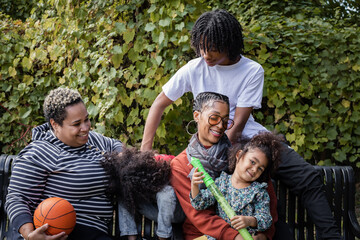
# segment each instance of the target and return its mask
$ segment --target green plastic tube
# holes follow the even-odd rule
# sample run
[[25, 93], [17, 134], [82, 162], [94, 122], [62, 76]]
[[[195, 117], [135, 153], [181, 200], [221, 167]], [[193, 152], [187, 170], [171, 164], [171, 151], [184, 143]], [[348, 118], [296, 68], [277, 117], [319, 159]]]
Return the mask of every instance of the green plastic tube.
[[[206, 186], [211, 192], [221, 207], [229, 218], [230, 219], [236, 215], [235, 212], [215, 184], [214, 180], [211, 177], [205, 170], [201, 163], [199, 159], [192, 157], [191, 159], [191, 163], [193, 167], [198, 168], [198, 171], [203, 172], [204, 176], [205, 176], [203, 180]], [[238, 230], [241, 235], [244, 239], [245, 240], [253, 240], [252, 236], [250, 234], [245, 227], [242, 229]]]

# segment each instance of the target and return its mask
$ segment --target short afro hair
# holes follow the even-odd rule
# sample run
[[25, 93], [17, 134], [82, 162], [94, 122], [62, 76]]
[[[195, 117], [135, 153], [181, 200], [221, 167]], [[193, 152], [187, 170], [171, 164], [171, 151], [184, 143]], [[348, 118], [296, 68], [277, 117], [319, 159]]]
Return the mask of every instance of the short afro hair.
[[63, 121], [66, 117], [66, 112], [65, 108], [68, 106], [74, 105], [78, 103], [83, 101], [80, 94], [75, 90], [71, 90], [73, 89], [59, 87], [55, 89], [50, 91], [50, 92], [46, 97], [43, 106], [43, 110], [46, 121], [50, 123], [49, 124], [51, 127], [50, 120], [51, 119], [52, 119], [61, 126], [62, 126]]

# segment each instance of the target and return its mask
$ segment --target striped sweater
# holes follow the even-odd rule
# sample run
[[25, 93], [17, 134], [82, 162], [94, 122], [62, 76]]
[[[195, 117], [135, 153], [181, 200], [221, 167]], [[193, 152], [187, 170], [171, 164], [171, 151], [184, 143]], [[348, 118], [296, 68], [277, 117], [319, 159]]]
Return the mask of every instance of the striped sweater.
[[108, 223], [112, 220], [113, 209], [110, 200], [106, 197], [105, 193], [108, 183], [108, 179], [100, 163], [103, 158], [102, 153], [113, 151], [121, 152], [122, 146], [120, 141], [105, 137], [97, 133], [90, 131], [88, 143], [80, 147], [71, 147], [66, 145], [56, 138], [47, 123], [33, 129], [32, 134], [32, 142], [20, 152], [14, 162], [5, 207], [11, 222], [14, 228], [18, 229], [24, 224], [32, 221], [32, 214], [39, 203], [46, 198], [57, 196], [68, 200], [75, 208], [77, 220], [76, 223], [96, 228], [104, 232], [108, 232]]

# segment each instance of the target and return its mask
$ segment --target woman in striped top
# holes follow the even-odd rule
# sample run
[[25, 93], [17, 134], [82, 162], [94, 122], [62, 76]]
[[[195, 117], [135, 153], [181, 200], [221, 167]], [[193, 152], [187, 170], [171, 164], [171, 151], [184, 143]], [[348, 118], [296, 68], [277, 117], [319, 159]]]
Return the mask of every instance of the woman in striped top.
[[[91, 125], [88, 113], [79, 93], [76, 91], [65, 88], [58, 88], [51, 91], [45, 100], [43, 108], [47, 123], [32, 129], [32, 142], [20, 152], [14, 163], [6, 203], [6, 208], [15, 236], [10, 239], [67, 239], [93, 239], [99, 240], [112, 239], [108, 235], [108, 224], [112, 220], [113, 206], [111, 201], [106, 194], [109, 179], [100, 163], [102, 162], [104, 152], [122, 151], [122, 145], [120, 141], [103, 136], [90, 130]], [[47, 225], [34, 230], [32, 215], [36, 207], [42, 200], [56, 196], [66, 199], [74, 206], [76, 213], [76, 226], [72, 233], [67, 236], [63, 232], [50, 238], [45, 233]]]

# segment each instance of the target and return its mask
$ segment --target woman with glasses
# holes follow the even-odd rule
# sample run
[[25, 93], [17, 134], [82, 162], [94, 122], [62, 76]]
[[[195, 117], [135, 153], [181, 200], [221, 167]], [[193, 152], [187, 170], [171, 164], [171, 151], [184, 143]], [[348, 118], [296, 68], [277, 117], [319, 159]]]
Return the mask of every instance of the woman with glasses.
[[[192, 176], [195, 170], [190, 163], [191, 156], [199, 159], [207, 172], [210, 174], [213, 179], [218, 178], [222, 172], [227, 171], [229, 166], [227, 153], [231, 144], [225, 132], [233, 127], [234, 123], [229, 117], [229, 98], [221, 94], [210, 92], [199, 93], [194, 101], [193, 110], [194, 121], [197, 123], [197, 132], [193, 134], [188, 147], [171, 161], [171, 183], [173, 187], [186, 216], [183, 226], [184, 239], [188, 240], [197, 238], [205, 234], [217, 239], [233, 239], [237, 240], [242, 238], [238, 231], [234, 229], [223, 219], [215, 214], [215, 209], [208, 209], [199, 211], [192, 207], [190, 199], [191, 183]], [[271, 212], [273, 218], [277, 219], [276, 210], [273, 208]], [[270, 192], [270, 198], [276, 198], [275, 194]]]

